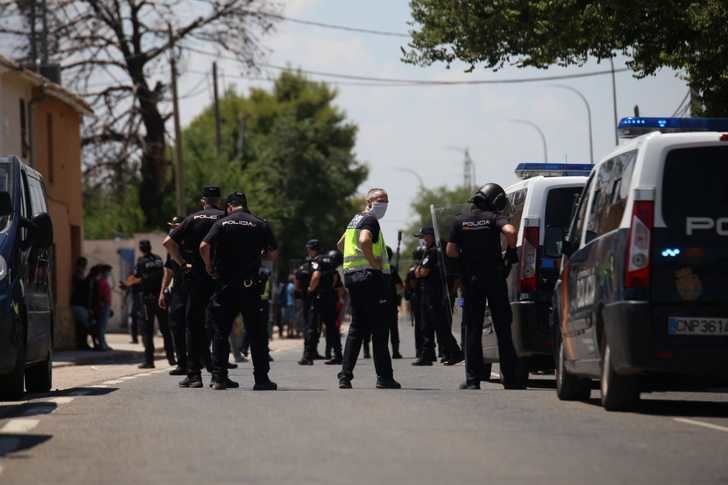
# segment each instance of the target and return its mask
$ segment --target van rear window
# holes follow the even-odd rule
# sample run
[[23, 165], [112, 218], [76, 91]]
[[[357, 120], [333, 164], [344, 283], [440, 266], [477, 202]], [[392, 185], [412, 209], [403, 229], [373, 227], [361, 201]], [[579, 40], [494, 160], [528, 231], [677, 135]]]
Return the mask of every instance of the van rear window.
[[548, 255], [559, 255], [558, 247], [569, 227], [576, 202], [584, 187], [563, 187], [550, 189], [547, 198], [544, 229], [545, 230], [544, 241], [544, 252]]
[[665, 162], [662, 191], [662, 207], [663, 217], [668, 228], [694, 237], [707, 238], [718, 237], [718, 232], [728, 226], [724, 221], [728, 216], [728, 150], [728, 146], [675, 149], [669, 152]]

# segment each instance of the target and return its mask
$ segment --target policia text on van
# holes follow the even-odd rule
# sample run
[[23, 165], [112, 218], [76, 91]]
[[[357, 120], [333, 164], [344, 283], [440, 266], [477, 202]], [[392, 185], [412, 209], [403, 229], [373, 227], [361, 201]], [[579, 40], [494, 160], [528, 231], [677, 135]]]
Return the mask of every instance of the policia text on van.
[[50, 248], [52, 244], [53, 230], [47, 207], [45, 191], [41, 175], [14, 157], [0, 158], [0, 397], [8, 399], [21, 398], [26, 388], [31, 392], [46, 392], [52, 388], [52, 369], [53, 301], [51, 293], [52, 267]]

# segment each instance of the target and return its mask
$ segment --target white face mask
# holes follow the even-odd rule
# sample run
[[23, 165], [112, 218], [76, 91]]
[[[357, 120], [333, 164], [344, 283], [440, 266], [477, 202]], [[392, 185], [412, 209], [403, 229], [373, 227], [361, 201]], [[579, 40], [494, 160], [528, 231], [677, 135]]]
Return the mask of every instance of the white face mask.
[[373, 214], [377, 219], [382, 219], [385, 215], [387, 210], [388, 204], [387, 202], [373, 202], [369, 212]]

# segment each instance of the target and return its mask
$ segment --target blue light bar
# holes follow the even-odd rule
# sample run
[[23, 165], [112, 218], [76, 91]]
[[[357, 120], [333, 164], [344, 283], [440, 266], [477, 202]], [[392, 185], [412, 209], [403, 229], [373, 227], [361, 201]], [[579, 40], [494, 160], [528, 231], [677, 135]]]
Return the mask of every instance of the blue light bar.
[[630, 138], [656, 131], [664, 133], [693, 132], [728, 132], [728, 118], [677, 118], [667, 117], [663, 118], [645, 117], [629, 117], [621, 119], [618, 126], [620, 136], [624, 138]]
[[541, 163], [526, 162], [516, 165], [515, 173], [520, 179], [525, 179], [537, 176], [553, 177], [554, 176], [588, 176], [593, 168], [592, 164], [560, 163]]

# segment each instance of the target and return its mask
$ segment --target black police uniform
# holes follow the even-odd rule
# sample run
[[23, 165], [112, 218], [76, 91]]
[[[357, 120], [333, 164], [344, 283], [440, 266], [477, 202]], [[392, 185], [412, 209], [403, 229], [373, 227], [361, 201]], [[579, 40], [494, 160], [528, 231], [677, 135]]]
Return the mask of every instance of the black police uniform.
[[142, 336], [145, 352], [145, 364], [154, 365], [154, 321], [156, 316], [163, 339], [166, 356], [170, 364], [174, 365], [174, 346], [168, 323], [168, 314], [159, 307], [159, 298], [163, 276], [164, 262], [159, 256], [150, 252], [142, 256], [137, 260], [134, 275], [141, 280], [141, 288], [144, 302], [145, 316], [142, 329]]
[[461, 252], [464, 297], [463, 324], [465, 334], [466, 384], [479, 386], [483, 371], [482, 332], [486, 300], [487, 300], [497, 336], [500, 359], [500, 365], [504, 386], [519, 385], [516, 371], [518, 363], [512, 341], [511, 325], [512, 315], [507, 291], [505, 266], [502, 259], [500, 238], [502, 228], [509, 223], [508, 219], [496, 213], [473, 208], [470, 213], [460, 216], [455, 220], [451, 229], [449, 240], [458, 246]]
[[399, 349], [400, 345], [399, 324], [399, 307], [401, 303], [401, 298], [397, 291], [397, 287], [403, 285], [401, 278], [398, 273], [397, 268], [393, 267], [390, 275], [391, 283], [389, 287], [390, 291], [387, 304], [386, 313], [386, 318], [389, 325], [390, 337], [392, 348], [392, 354], [393, 358], [402, 358]]
[[432, 247], [425, 250], [425, 254], [420, 265], [429, 270], [428, 277], [422, 278], [422, 294], [420, 300], [422, 346], [422, 361], [435, 361], [437, 355], [435, 351], [435, 336], [439, 344], [444, 356], [448, 361], [457, 360], [458, 355], [461, 351], [451, 331], [450, 315], [443, 284], [444, 280], [438, 257], [437, 248]]
[[317, 255], [311, 263], [311, 270], [320, 273], [319, 283], [315, 291], [311, 296], [312, 302], [307, 329], [309, 333], [306, 338], [305, 358], [312, 360], [317, 357], [318, 340], [315, 333], [320, 333], [320, 326], [322, 322], [326, 327], [326, 343], [333, 351], [335, 361], [342, 361], [342, 350], [341, 341], [336, 326], [336, 295], [334, 285], [334, 273], [336, 269], [336, 263], [327, 255]]
[[305, 340], [306, 330], [308, 323], [308, 315], [309, 313], [311, 300], [307, 292], [307, 289], [310, 283], [311, 275], [312, 274], [311, 263], [312, 259], [307, 257], [304, 262], [296, 270], [294, 274], [295, 278], [298, 283], [298, 289], [296, 292], [296, 297], [302, 300], [302, 312], [297, 316], [301, 319], [298, 323], [298, 327], [303, 330], [304, 338]]
[[187, 298], [185, 312], [187, 331], [188, 361], [188, 374], [192, 379], [200, 376], [202, 367], [210, 362], [210, 340], [206, 324], [206, 311], [211, 297], [215, 289], [214, 281], [204, 268], [204, 264], [199, 253], [199, 246], [214, 224], [226, 214], [217, 208], [207, 208], [189, 215], [181, 224], [170, 233], [170, 237], [180, 246], [185, 260], [191, 267], [185, 276], [184, 281]]
[[174, 344], [178, 368], [187, 370], [188, 354], [186, 329], [187, 331], [186, 318], [187, 294], [187, 286], [185, 282], [185, 271], [168, 255], [164, 266], [171, 271], [173, 276], [172, 283], [166, 294], [170, 326], [174, 340]]
[[211, 245], [214, 257], [213, 268], [217, 285], [210, 304], [210, 321], [214, 330], [213, 347], [213, 381], [218, 382], [226, 382], [228, 373], [229, 337], [235, 317], [241, 313], [250, 344], [256, 385], [270, 383], [268, 376], [269, 366], [267, 340], [267, 324], [261, 320], [260, 287], [257, 283], [262, 253], [276, 249], [277, 245], [270, 226], [263, 220], [243, 210], [239, 210], [216, 222], [203, 240]]
[[[345, 273], [345, 285], [349, 291], [351, 305], [352, 319], [346, 341], [344, 352], [342, 369], [338, 376], [341, 387], [350, 387], [350, 382], [354, 377], [353, 372], [364, 338], [368, 335], [372, 336], [374, 363], [379, 385], [396, 387], [400, 386], [394, 381], [391, 357], [388, 348], [388, 338], [389, 328], [385, 319], [385, 315], [388, 293], [389, 277], [381, 271], [373, 269], [364, 269]], [[351, 220], [349, 227], [371, 232], [373, 244], [382, 237], [379, 222], [373, 214], [363, 213]]]
[[422, 334], [421, 311], [421, 281], [415, 277], [415, 272], [416, 268], [419, 263], [419, 262], [410, 267], [407, 273], [405, 281], [406, 292], [404, 297], [410, 302], [410, 310], [412, 318], [412, 324], [414, 328], [414, 332], [416, 355], [419, 360], [422, 356], [423, 343]]

